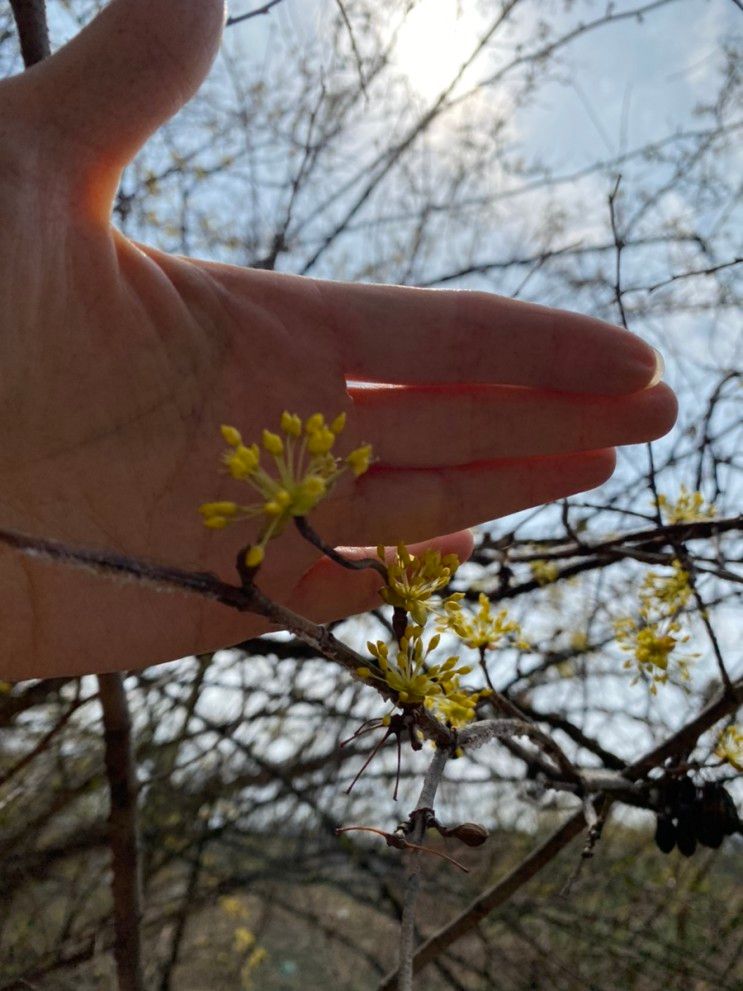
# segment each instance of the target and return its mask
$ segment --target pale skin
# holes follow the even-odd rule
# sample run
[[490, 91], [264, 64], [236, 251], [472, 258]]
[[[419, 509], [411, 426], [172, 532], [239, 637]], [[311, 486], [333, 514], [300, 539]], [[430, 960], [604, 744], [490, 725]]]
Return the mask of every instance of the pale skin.
[[[196, 510], [201, 502], [221, 498], [247, 502], [249, 489], [218, 472], [220, 423], [235, 424], [250, 441], [287, 408], [300, 414], [349, 412], [340, 450], [369, 441], [377, 459], [367, 476], [340, 484], [312, 520], [327, 542], [349, 548], [418, 541], [466, 556], [472, 547], [469, 526], [600, 485], [614, 471], [614, 447], [659, 438], [677, 417], [675, 396], [658, 378], [656, 354], [636, 336], [594, 319], [486, 294], [324, 282], [173, 257], [126, 240], [109, 222], [121, 170], [151, 133], [195, 93], [219, 45], [224, 15], [221, 0], [116, 0], [78, 36], [45, 62], [0, 86], [0, 526], [81, 546], [106, 549], [234, 578], [234, 554], [254, 536], [248, 524], [216, 533], [202, 528]], [[226, 646], [266, 630], [262, 621], [190, 595], [161, 593], [27, 557], [0, 545], [0, 679], [12, 680], [131, 668]], [[289, 531], [269, 551], [258, 582], [267, 593], [307, 616], [324, 622], [376, 606], [377, 573], [343, 571]], [[348, 389], [348, 379], [405, 385], [406, 389]]]

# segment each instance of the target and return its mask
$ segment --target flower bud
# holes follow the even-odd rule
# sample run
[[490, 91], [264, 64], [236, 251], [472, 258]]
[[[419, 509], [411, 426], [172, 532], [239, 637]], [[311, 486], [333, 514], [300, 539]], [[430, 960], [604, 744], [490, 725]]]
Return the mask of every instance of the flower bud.
[[267, 452], [275, 456], [279, 456], [283, 454], [283, 442], [280, 437], [276, 434], [264, 429], [262, 433], [262, 442], [264, 447]]
[[220, 431], [225, 442], [232, 447], [236, 447], [243, 442], [239, 431], [231, 425], [221, 425]]

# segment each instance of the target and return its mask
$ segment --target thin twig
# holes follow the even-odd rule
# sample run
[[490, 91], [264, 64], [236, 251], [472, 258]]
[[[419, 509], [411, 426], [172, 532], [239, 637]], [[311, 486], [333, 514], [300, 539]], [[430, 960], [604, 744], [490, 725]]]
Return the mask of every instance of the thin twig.
[[368, 101], [368, 94], [364, 72], [362, 59], [356, 41], [353, 29], [344, 4], [342, 0], [334, 0], [338, 8], [342, 19], [347, 29], [358, 72], [361, 89]]
[[660, 288], [665, 287], [678, 281], [690, 278], [710, 276], [724, 270], [734, 267], [743, 263], [743, 257], [736, 257], [731, 260], [700, 269], [691, 270], [681, 273], [675, 274], [661, 281], [645, 286], [637, 286], [627, 287], [623, 289], [624, 294], [631, 292], [645, 292], [649, 294], [654, 292]]
[[460, 732], [456, 743], [463, 748], [475, 749], [493, 740], [508, 738], [515, 736], [525, 736], [535, 743], [552, 758], [568, 779], [580, 781], [580, 773], [560, 747], [545, 732], [520, 714], [521, 718], [509, 718], [484, 720], [472, 723]]
[[283, 0], [269, 0], [264, 5], [243, 14], [229, 17], [225, 23], [225, 27], [229, 27], [255, 17], [268, 14], [272, 8], [278, 5]]
[[383, 579], [387, 581], [387, 570], [382, 562], [373, 558], [350, 559], [342, 555], [333, 547], [325, 542], [309, 523], [306, 517], [294, 517], [295, 525], [300, 535], [333, 561], [341, 566], [350, 570], [360, 570], [373, 569], [377, 570]]

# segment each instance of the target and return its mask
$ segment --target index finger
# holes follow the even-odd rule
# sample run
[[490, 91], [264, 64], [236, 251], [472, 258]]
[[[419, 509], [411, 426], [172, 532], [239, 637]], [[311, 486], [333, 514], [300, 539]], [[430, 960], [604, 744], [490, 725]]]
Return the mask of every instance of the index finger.
[[587, 316], [476, 291], [419, 289], [408, 287], [317, 282], [317, 287], [327, 308], [327, 318], [336, 331], [348, 379], [403, 384], [478, 383], [516, 385], [563, 391], [609, 395], [636, 392], [658, 381], [663, 370], [659, 354], [637, 336], [621, 328]]

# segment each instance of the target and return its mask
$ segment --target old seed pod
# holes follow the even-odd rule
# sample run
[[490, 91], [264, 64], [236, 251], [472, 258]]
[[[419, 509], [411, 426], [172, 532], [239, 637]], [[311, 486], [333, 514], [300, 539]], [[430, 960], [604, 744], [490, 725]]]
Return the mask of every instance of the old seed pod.
[[696, 850], [697, 842], [691, 817], [687, 812], [687, 814], [679, 815], [676, 828], [676, 843], [681, 854], [685, 857], [691, 857]]
[[483, 844], [489, 838], [489, 833], [486, 828], [476, 823], [470, 822], [466, 822], [456, 826], [450, 827], [442, 831], [445, 836], [456, 838], [470, 847], [477, 847]]
[[655, 836], [655, 841], [656, 845], [661, 852], [668, 855], [674, 848], [676, 844], [676, 829], [671, 817], [664, 815], [658, 815]]

